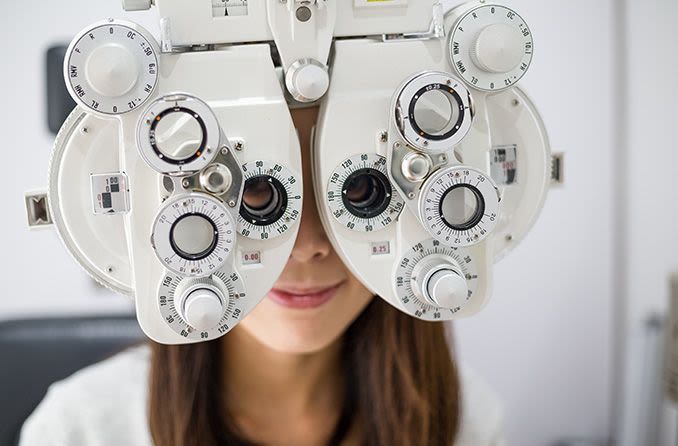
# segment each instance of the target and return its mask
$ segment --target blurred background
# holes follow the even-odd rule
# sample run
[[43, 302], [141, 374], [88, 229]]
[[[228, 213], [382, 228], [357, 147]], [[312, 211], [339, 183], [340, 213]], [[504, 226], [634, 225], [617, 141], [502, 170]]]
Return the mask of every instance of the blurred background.
[[[454, 323], [459, 359], [482, 375], [497, 392], [505, 404], [508, 444], [526, 446], [549, 445], [678, 445], [678, 404], [669, 397], [670, 369], [678, 374], [678, 365], [671, 365], [671, 339], [678, 334], [670, 320], [671, 274], [678, 274], [678, 194], [675, 180], [678, 161], [673, 125], [678, 124], [678, 70], [674, 26], [678, 21], [677, 0], [506, 0], [527, 20], [535, 37], [535, 61], [522, 84], [544, 118], [554, 151], [565, 152], [565, 184], [551, 190], [540, 219], [526, 239], [508, 256], [496, 265], [493, 296], [485, 310], [475, 317]], [[54, 138], [47, 125], [47, 48], [66, 43], [87, 24], [108, 16], [134, 20], [159, 35], [154, 13], [124, 13], [118, 1], [70, 0], [66, 2], [5, 2], [0, 24], [7, 51], [0, 76], [5, 105], [0, 126], [10, 158], [19, 161], [0, 176], [0, 187], [6, 194], [0, 237], [4, 286], [0, 320], [82, 315], [134, 315], [133, 302], [97, 286], [65, 251], [55, 230], [28, 231], [24, 206], [24, 192], [47, 186], [47, 167]]]

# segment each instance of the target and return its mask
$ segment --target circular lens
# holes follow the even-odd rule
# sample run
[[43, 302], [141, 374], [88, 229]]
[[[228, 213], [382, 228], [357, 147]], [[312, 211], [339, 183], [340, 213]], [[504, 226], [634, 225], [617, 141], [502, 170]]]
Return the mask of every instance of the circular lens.
[[440, 202], [440, 214], [443, 221], [446, 225], [455, 230], [464, 231], [473, 228], [482, 220], [485, 210], [485, 203], [481, 193], [478, 189], [470, 185], [465, 184], [452, 187], [446, 191]]
[[239, 214], [247, 221], [255, 225], [264, 226], [272, 224], [281, 218], [284, 214], [287, 207], [288, 198], [284, 186], [275, 178], [268, 176], [258, 176], [248, 179], [245, 183], [241, 209]]
[[447, 133], [455, 122], [456, 123], [459, 116], [459, 108], [452, 101], [452, 97], [448, 94], [440, 90], [431, 90], [422, 94], [414, 108], [414, 117], [419, 127], [428, 134], [433, 135], [439, 135]]
[[216, 246], [218, 241], [218, 232], [216, 227], [212, 221], [202, 214], [188, 213], [176, 220], [170, 231], [170, 240], [173, 250], [181, 257], [188, 260], [200, 260], [210, 255]]
[[347, 210], [352, 214], [361, 218], [372, 218], [381, 214], [388, 206], [390, 202], [392, 191], [391, 185], [386, 177], [379, 171], [372, 169], [359, 169], [351, 174], [345, 181], [342, 193], [342, 199]]
[[151, 126], [151, 143], [157, 154], [165, 161], [177, 164], [189, 162], [201, 156], [205, 144], [206, 134], [204, 124], [198, 115], [187, 109], [182, 108], [168, 109], [156, 117]]
[[460, 129], [465, 117], [463, 101], [456, 90], [446, 85], [435, 83], [422, 88], [415, 94], [410, 104], [408, 114], [412, 127], [417, 135], [436, 141], [445, 140], [455, 135]]

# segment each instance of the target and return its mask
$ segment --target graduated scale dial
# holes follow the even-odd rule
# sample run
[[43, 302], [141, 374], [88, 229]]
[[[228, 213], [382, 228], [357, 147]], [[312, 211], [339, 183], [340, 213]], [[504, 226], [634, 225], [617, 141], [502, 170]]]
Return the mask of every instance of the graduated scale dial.
[[158, 46], [152, 36], [140, 26], [130, 22], [110, 19], [95, 24], [81, 32], [70, 44], [64, 63], [64, 71], [67, 87], [72, 97], [82, 106], [91, 111], [107, 115], [115, 115], [129, 112], [138, 108], [151, 96], [158, 82]]
[[454, 314], [461, 310], [472, 297], [477, 287], [478, 279], [477, 269], [472, 257], [468, 252], [460, 248], [454, 248], [445, 246], [436, 240], [429, 239], [418, 244], [405, 253], [395, 271], [395, 291], [399, 301], [407, 312], [421, 319], [428, 320], [436, 320], [441, 319], [444, 312]]
[[501, 5], [483, 4], [467, 12], [457, 20], [453, 27], [448, 43], [449, 60], [457, 72], [468, 84], [477, 89], [487, 91], [499, 91], [510, 87], [521, 79], [531, 64], [533, 52], [533, 43], [531, 31], [521, 16], [511, 9]]
[[237, 273], [227, 273], [223, 271], [219, 271], [209, 277], [203, 278], [186, 278], [173, 274], [168, 274], [160, 284], [158, 304], [162, 315], [168, 325], [178, 334], [188, 339], [195, 340], [204, 340], [217, 338], [230, 330], [238, 321], [243, 312], [242, 299], [246, 298], [246, 293], [241, 279]]

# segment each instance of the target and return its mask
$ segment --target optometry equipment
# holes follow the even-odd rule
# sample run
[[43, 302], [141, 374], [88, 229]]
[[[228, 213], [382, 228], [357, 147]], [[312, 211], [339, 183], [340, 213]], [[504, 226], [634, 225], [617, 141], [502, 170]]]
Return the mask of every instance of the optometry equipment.
[[[526, 235], [542, 208], [551, 178], [551, 152], [542, 121], [530, 99], [516, 86], [531, 65], [533, 37], [523, 18], [505, 6], [473, 0], [445, 12], [438, 0], [194, 0], [124, 0], [126, 10], [157, 9], [160, 19], [160, 42], [136, 23], [110, 19], [89, 26], [70, 43], [64, 66], [65, 83], [78, 105], [58, 134], [50, 163], [48, 193], [26, 196], [30, 225], [53, 222], [66, 247], [93, 278], [114, 290], [134, 297], [139, 323], [148, 337], [171, 345], [209, 340], [225, 334], [254, 308], [274, 284], [290, 256], [297, 233], [303, 199], [315, 199], [328, 237], [344, 262], [366, 287], [405, 313], [426, 320], [447, 320], [476, 313], [489, 299], [493, 265]], [[313, 136], [313, 178], [301, 178], [300, 144], [288, 108], [320, 105], [320, 117]], [[302, 197], [302, 181], [314, 181], [316, 197]]]

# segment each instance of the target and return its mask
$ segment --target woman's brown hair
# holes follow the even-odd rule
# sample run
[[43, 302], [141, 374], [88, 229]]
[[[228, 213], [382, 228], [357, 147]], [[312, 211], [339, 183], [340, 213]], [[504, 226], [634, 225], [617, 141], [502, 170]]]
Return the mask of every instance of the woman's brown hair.
[[[330, 445], [338, 445], [351, 424], [358, 423], [365, 444], [382, 446], [415, 445], [452, 446], [459, 427], [460, 417], [460, 391], [457, 370], [450, 351], [444, 325], [437, 322], [425, 322], [406, 315], [376, 297], [347, 329], [343, 336], [343, 365], [346, 378], [345, 401], [341, 416]], [[153, 343], [149, 401], [150, 429], [156, 446], [178, 446], [255, 445], [240, 435], [238, 428], [233, 424], [220, 396], [233, 389], [222, 388], [221, 374], [228, 369], [227, 359], [223, 358], [217, 340], [192, 345], [172, 346]]]

